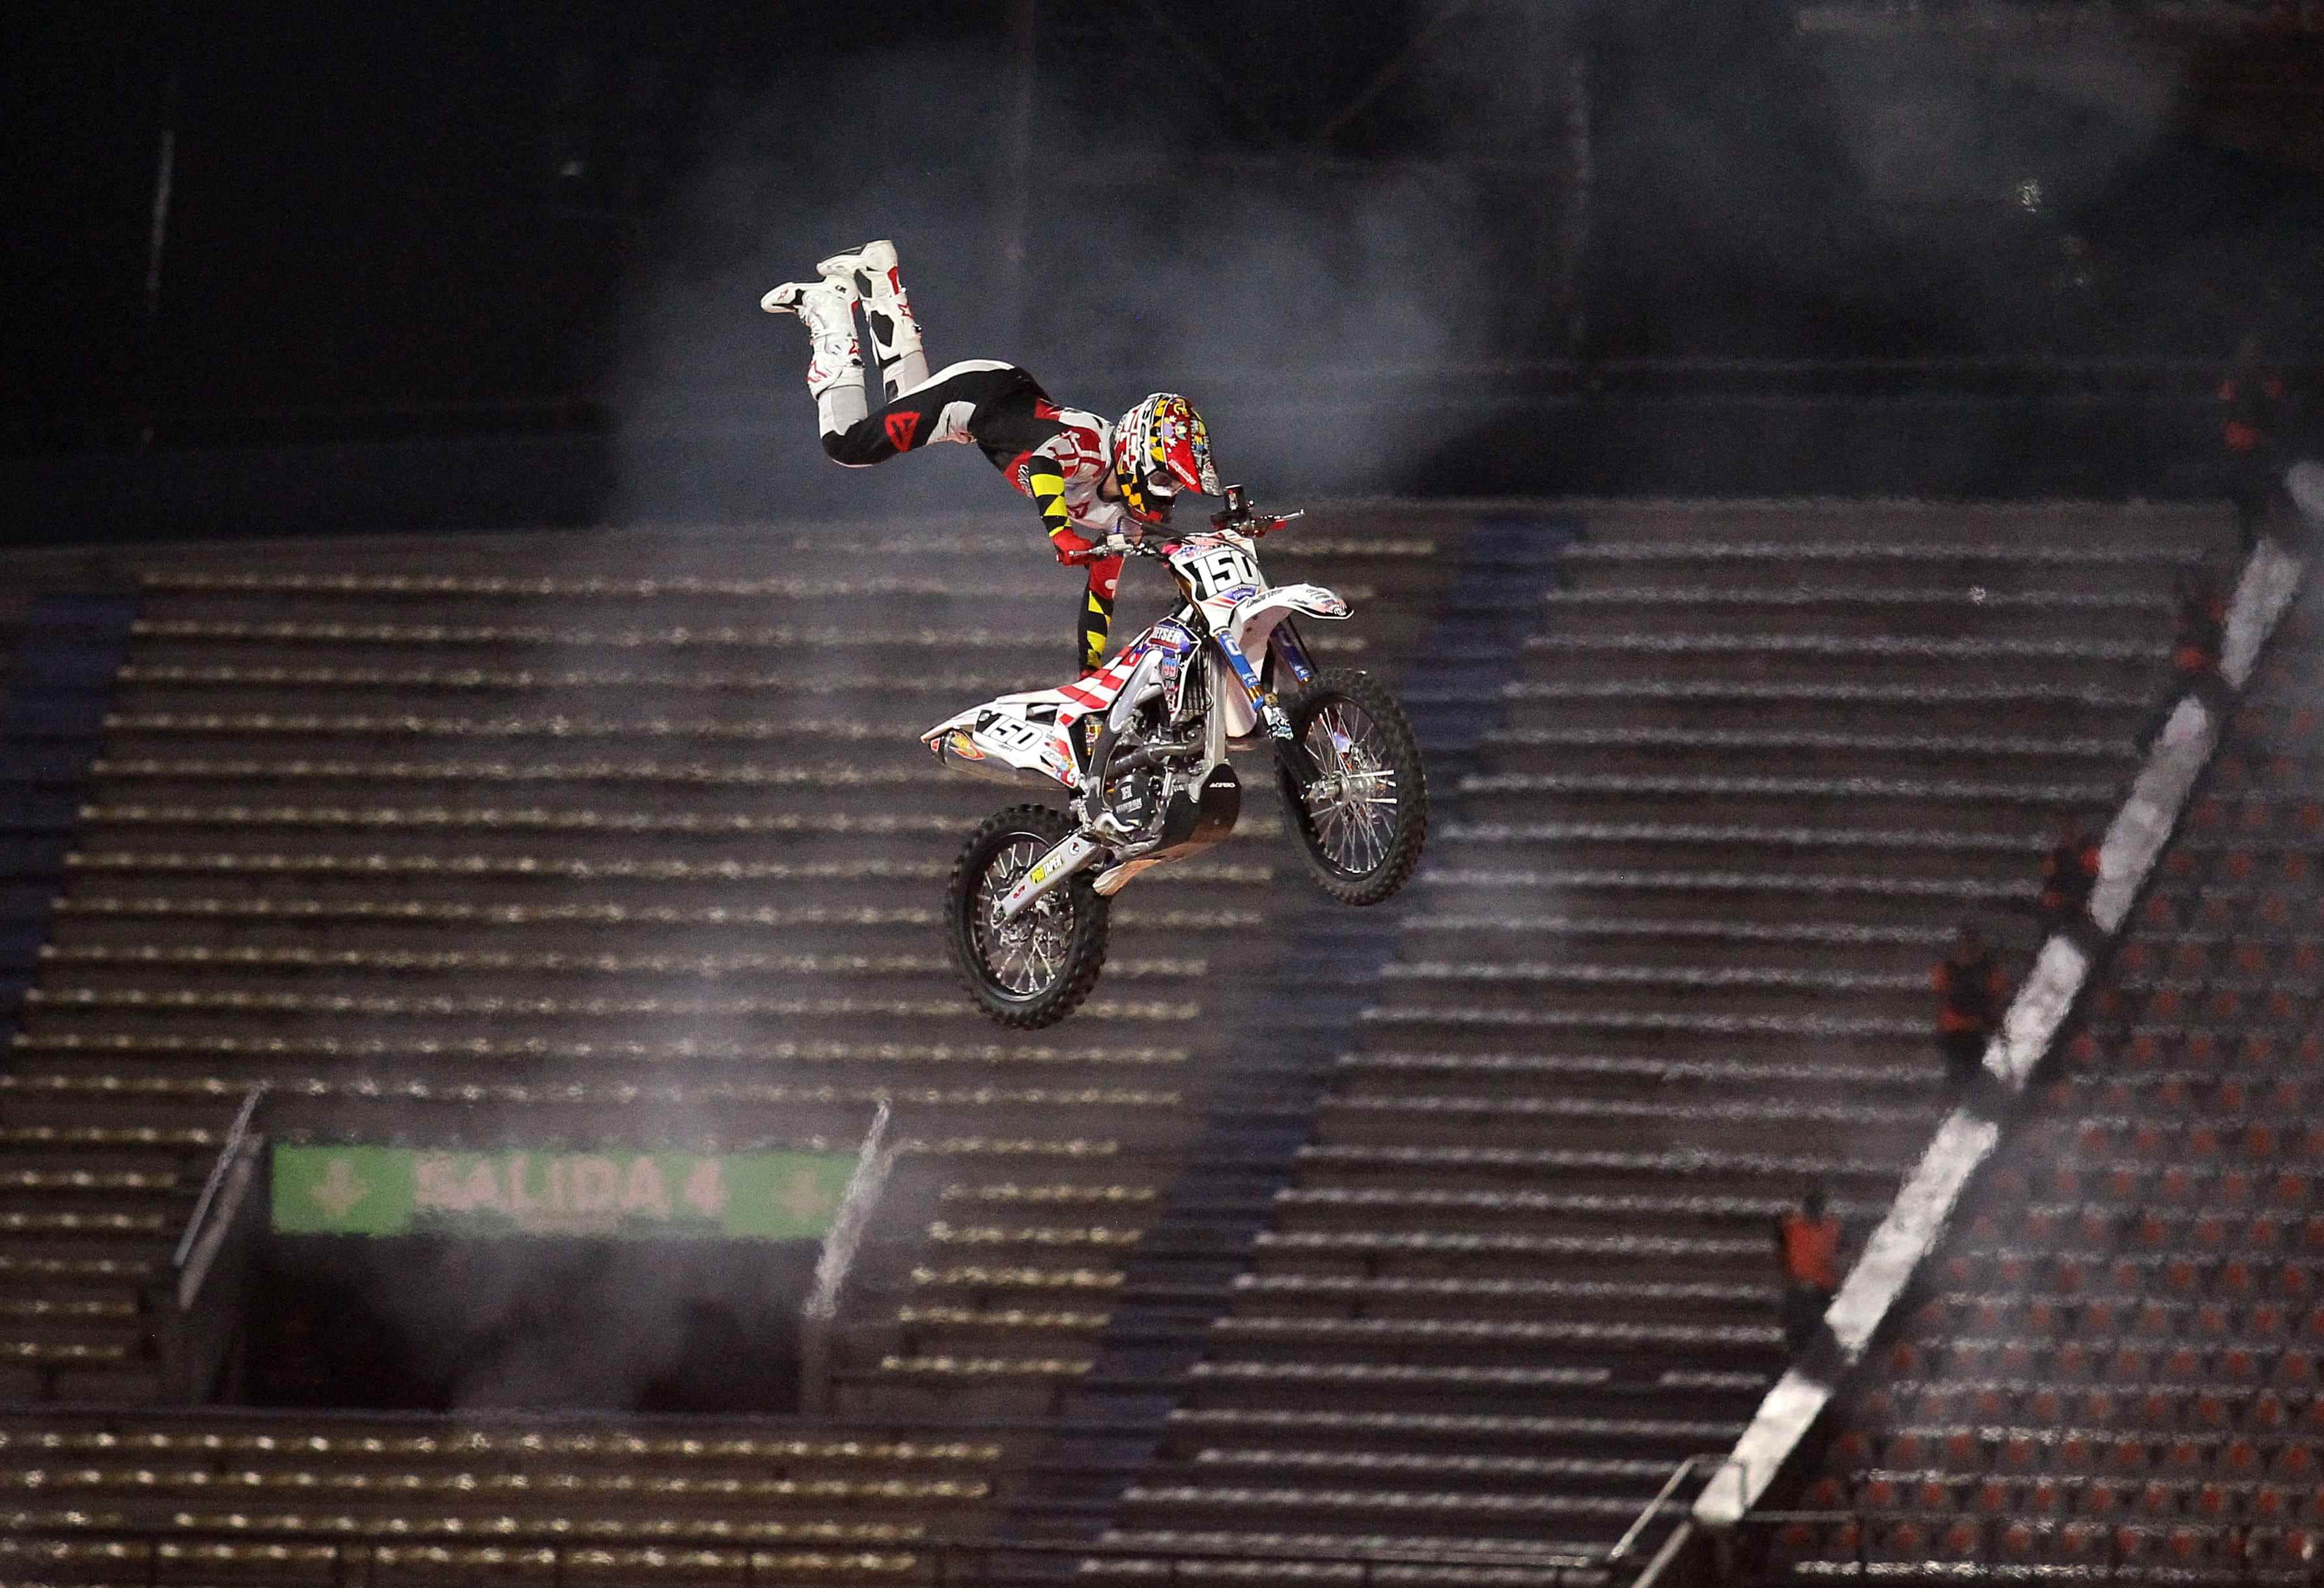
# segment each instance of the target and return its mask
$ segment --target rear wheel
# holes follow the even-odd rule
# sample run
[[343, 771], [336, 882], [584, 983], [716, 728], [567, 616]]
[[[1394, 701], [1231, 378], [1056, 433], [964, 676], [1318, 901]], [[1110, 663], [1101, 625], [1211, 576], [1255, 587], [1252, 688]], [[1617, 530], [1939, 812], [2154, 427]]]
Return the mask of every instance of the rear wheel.
[[986, 819], [965, 844], [950, 875], [945, 909], [948, 937], [964, 984], [979, 1010], [999, 1023], [1019, 1029], [1038, 1029], [1063, 1020], [1085, 1000], [1098, 979], [1107, 951], [1110, 900], [1094, 893], [1087, 871], [1053, 889], [1010, 922], [1000, 918], [1000, 901], [1048, 849], [1076, 829], [1072, 817], [1045, 806], [1011, 807]]
[[1425, 840], [1428, 811], [1425, 773], [1416, 738], [1397, 701], [1387, 688], [1359, 669], [1333, 669], [1320, 671], [1304, 689], [1282, 703], [1295, 739], [1305, 750], [1316, 772], [1297, 786], [1289, 771], [1277, 771], [1292, 835], [1310, 873], [1326, 892], [1344, 903], [1360, 906], [1381, 902], [1398, 891], [1418, 863]]

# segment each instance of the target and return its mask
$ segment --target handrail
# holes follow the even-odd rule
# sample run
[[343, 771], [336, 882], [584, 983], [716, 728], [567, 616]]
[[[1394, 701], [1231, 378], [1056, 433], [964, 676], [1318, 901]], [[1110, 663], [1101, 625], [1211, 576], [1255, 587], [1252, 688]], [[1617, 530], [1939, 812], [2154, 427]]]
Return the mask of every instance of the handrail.
[[1673, 1494], [1700, 1463], [1715, 1462], [1727, 1465], [1740, 1465], [1730, 1451], [1696, 1453], [1677, 1462], [1657, 1494], [1645, 1507], [1605, 1557], [1609, 1565], [1625, 1558], [1639, 1537], [1669, 1501]]
[[253, 1086], [239, 1109], [194, 1206], [172, 1258], [173, 1269], [183, 1270], [189, 1260], [210, 1212], [247, 1137], [254, 1114], [272, 1083], [262, 1081]]
[[822, 1244], [810, 1290], [800, 1307], [801, 1354], [799, 1375], [801, 1410], [818, 1415], [828, 1411], [834, 1380], [831, 1358], [841, 1291], [852, 1273], [856, 1255], [898, 1155], [887, 1140], [891, 1115], [889, 1101], [882, 1097], [862, 1140], [853, 1173]]

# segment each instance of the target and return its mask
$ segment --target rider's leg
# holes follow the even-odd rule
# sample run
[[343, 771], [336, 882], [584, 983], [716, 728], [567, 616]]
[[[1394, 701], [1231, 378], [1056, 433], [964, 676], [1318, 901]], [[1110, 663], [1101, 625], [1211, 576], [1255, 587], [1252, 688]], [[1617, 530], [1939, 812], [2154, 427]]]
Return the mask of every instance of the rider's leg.
[[825, 260], [816, 268], [825, 278], [844, 282], [863, 305], [886, 392], [890, 398], [921, 385], [929, 376], [921, 332], [901, 284], [896, 252], [892, 242], [882, 239]]
[[968, 442], [973, 439], [968, 426], [980, 407], [1019, 388], [1025, 377], [1016, 366], [996, 361], [969, 360], [952, 365], [908, 392], [890, 397], [881, 413], [859, 417], [855, 423], [836, 432], [825, 427], [822, 439], [827, 456], [847, 466], [867, 466], [907, 451], [944, 441]]
[[861, 427], [867, 412], [862, 360], [853, 321], [853, 298], [843, 284], [822, 279], [814, 282], [791, 282], [777, 286], [762, 297], [761, 309], [770, 313], [795, 313], [808, 328], [814, 350], [806, 380], [817, 405], [819, 425], [828, 451], [833, 439]]
[[1077, 616], [1076, 632], [1082, 673], [1085, 677], [1097, 669], [1102, 660], [1110, 630], [1123, 558], [1116, 556], [1095, 559], [1087, 564], [1088, 577], [1084, 599]]

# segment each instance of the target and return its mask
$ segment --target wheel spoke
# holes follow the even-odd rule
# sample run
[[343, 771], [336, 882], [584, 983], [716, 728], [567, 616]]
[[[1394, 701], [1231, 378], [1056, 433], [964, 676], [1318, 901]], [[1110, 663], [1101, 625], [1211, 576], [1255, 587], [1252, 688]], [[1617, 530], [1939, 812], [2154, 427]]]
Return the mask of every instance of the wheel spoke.
[[1356, 876], [1367, 874], [1386, 861], [1399, 817], [1400, 802], [1392, 758], [1379, 725], [1353, 701], [1333, 698], [1318, 706], [1304, 737], [1312, 757], [1325, 774], [1304, 794], [1318, 853], [1336, 867]]
[[1013, 996], [1030, 999], [1047, 990], [1062, 973], [1074, 928], [1071, 901], [1052, 891], [1011, 921], [1002, 921], [1000, 913], [1001, 900], [1050, 845], [1038, 834], [1018, 834], [994, 854], [979, 881], [973, 918], [972, 944], [985, 975], [994, 985]]

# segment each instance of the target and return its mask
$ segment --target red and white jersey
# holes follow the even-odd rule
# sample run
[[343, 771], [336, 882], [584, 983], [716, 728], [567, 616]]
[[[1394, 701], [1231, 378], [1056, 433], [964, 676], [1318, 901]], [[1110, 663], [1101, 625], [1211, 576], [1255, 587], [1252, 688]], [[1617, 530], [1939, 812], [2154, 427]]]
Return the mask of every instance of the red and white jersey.
[[1028, 383], [1026, 389], [982, 408], [975, 416], [973, 440], [1023, 495], [1035, 497], [1031, 481], [1040, 464], [1053, 465], [1063, 484], [1063, 499], [1073, 530], [1092, 543], [1122, 528], [1123, 509], [1120, 502], [1102, 500], [1098, 492], [1111, 467], [1111, 423], [1096, 413], [1058, 406]]
[[[1120, 530], [1125, 512], [1120, 502], [1102, 500], [1098, 490], [1111, 470], [1111, 423], [1084, 410], [1052, 409], [1060, 428], [1056, 435], [1032, 450], [1053, 457], [1065, 482], [1065, 500], [1074, 528], [1094, 541]], [[1019, 471], [1012, 469], [1012, 484]]]

